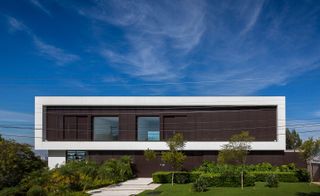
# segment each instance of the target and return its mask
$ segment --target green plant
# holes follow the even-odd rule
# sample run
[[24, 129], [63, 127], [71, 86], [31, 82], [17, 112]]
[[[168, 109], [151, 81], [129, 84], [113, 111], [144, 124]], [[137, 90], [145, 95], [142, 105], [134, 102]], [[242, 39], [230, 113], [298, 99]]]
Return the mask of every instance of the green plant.
[[[311, 165], [311, 162], [314, 158], [316, 156], [320, 153], [320, 139], [316, 140], [312, 139], [314, 138], [309, 138], [309, 139], [304, 141], [302, 145], [300, 147], [301, 152], [300, 150], [301, 155], [306, 162], [308, 163], [311, 170], [310, 172], [311, 174], [313, 173]], [[310, 175], [310, 182], [312, 182], [312, 175]]]
[[156, 159], [156, 155], [155, 151], [151, 150], [148, 148], [148, 149], [144, 151], [144, 156], [147, 161], [150, 161]]
[[13, 140], [6, 140], [0, 136], [0, 147], [1, 151], [0, 156], [0, 189], [6, 187], [10, 187], [18, 185], [23, 178], [33, 171], [39, 170], [45, 166], [44, 162], [38, 157], [34, 153], [31, 148], [30, 145], [17, 143]]
[[161, 171], [160, 172], [156, 172], [152, 174], [153, 182], [156, 183], [167, 183], [171, 182], [171, 174], [173, 173], [169, 172]]
[[184, 160], [185, 162], [186, 156], [180, 151], [184, 149], [185, 143], [185, 142], [183, 138], [183, 135], [179, 133], [178, 133], [174, 135], [166, 141], [168, 148], [169, 146], [169, 151], [165, 152], [162, 152], [162, 161], [163, 161], [171, 166], [173, 171], [172, 171], [171, 183], [173, 187], [173, 185], [175, 172], [174, 171], [181, 170]]
[[106, 179], [111, 180], [115, 182], [118, 182], [123, 181], [129, 179], [133, 177], [133, 172], [131, 166], [131, 158], [128, 156], [124, 156], [117, 160], [118, 159], [112, 159], [107, 161], [102, 165], [100, 166], [99, 171], [99, 175], [100, 179]]
[[290, 149], [294, 150], [294, 151], [300, 147], [302, 143], [302, 138], [301, 140], [300, 136], [296, 130], [294, 128], [291, 132], [287, 127], [286, 132], [286, 149]]
[[222, 150], [219, 152], [218, 157], [218, 162], [221, 163], [231, 163], [241, 165], [241, 170], [240, 174], [241, 178], [241, 187], [243, 190], [244, 184], [244, 171], [246, 162], [246, 158], [248, 153], [251, 148], [250, 142], [251, 143], [254, 139], [254, 137], [250, 136], [248, 131], [243, 131], [239, 134], [236, 134], [231, 137], [229, 141], [229, 143], [224, 145]]
[[[240, 173], [238, 172], [225, 172], [221, 174], [208, 173], [204, 174], [203, 174], [200, 176], [207, 180], [209, 186], [224, 187], [240, 187], [241, 185], [241, 180]], [[244, 186], [254, 186], [255, 182], [254, 180], [254, 176], [246, 173], [244, 173]]]
[[29, 190], [28, 189], [27, 196], [47, 196], [47, 191], [43, 188], [41, 186], [36, 185], [32, 186]]
[[205, 178], [199, 177], [192, 185], [192, 190], [196, 192], [204, 192], [208, 190], [208, 183]]
[[267, 174], [266, 181], [266, 186], [271, 188], [276, 187], [278, 187], [279, 181], [277, 175], [273, 174], [269, 174], [268, 176]]
[[37, 185], [42, 187], [48, 190], [49, 187], [51, 183], [50, 184], [52, 172], [47, 168], [43, 168], [43, 169], [36, 171], [32, 172], [21, 181], [20, 186], [21, 186], [23, 190], [29, 190], [32, 186]]
[[251, 174], [255, 176], [255, 181], [258, 182], [264, 182], [267, 176], [269, 176], [271, 174], [277, 175], [278, 178], [280, 182], [297, 182], [300, 180], [297, 177], [295, 172], [275, 172], [271, 171], [273, 172], [248, 172]]
[[305, 169], [304, 168], [302, 169], [296, 169], [296, 177], [298, 178], [299, 182], [309, 182], [310, 180], [310, 176], [309, 172]]
[[260, 163], [254, 166], [254, 171], [271, 171], [275, 169], [270, 163], [262, 162], [264, 163]]
[[175, 182], [179, 184], [184, 184], [189, 182], [190, 180], [190, 173], [186, 172], [178, 172], [180, 173], [176, 173], [175, 176]]
[[195, 182], [197, 178], [198, 179], [199, 178], [202, 173], [203, 172], [194, 171], [189, 173], [190, 174], [189, 178], [189, 182]]
[[0, 191], [0, 196], [21, 196], [25, 195], [25, 194], [21, 188], [22, 187], [16, 186], [14, 187], [9, 187], [5, 188]]

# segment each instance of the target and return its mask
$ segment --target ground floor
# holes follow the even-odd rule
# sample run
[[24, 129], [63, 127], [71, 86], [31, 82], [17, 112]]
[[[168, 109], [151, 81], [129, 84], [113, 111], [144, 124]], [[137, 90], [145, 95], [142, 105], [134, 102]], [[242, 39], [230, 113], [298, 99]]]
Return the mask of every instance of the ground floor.
[[[160, 152], [155, 160], [147, 161], [144, 156], [144, 151], [78, 151], [74, 150], [68, 151], [54, 151], [50, 150], [48, 153], [48, 166], [51, 168], [70, 160], [86, 159], [100, 163], [104, 162], [106, 160], [114, 158], [118, 158], [122, 156], [127, 155], [131, 156], [133, 160], [133, 165], [134, 171], [138, 177], [150, 177], [153, 172], [158, 171], [170, 170], [170, 167], [161, 161]], [[256, 164], [264, 162], [268, 162], [274, 165], [281, 165], [291, 163], [295, 163], [297, 167], [306, 167], [306, 165], [297, 152], [281, 151], [251, 151], [247, 158], [247, 164]], [[183, 152], [187, 155], [187, 159], [184, 164], [183, 169], [186, 170], [190, 170], [198, 166], [206, 160], [211, 161], [217, 161], [218, 151], [187, 151]]]

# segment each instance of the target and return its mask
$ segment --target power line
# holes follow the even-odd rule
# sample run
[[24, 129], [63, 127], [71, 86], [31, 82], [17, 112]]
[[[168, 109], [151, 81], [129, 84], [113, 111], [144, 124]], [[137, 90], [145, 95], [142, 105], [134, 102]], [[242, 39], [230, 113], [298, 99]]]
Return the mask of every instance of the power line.
[[[1, 136], [18, 137], [33, 138], [33, 139], [36, 138], [43, 139], [43, 137], [39, 137], [24, 135], [8, 134], [4, 133], [6, 134], [0, 133]], [[70, 142], [98, 142], [94, 140], [83, 141], [71, 140], [73, 141], [67, 141]], [[311, 130], [309, 131], [302, 131], [299, 133], [305, 133], [316, 132], [320, 132], [320, 130]], [[139, 142], [139, 140], [124, 140], [127, 141], [135, 141]], [[215, 141], [211, 140], [210, 141], [214, 142], [218, 142], [220, 141]], [[286, 135], [284, 134], [275, 134], [278, 135]], [[114, 140], [116, 141], [123, 142], [119, 140], [118, 140]], [[204, 141], [202, 140], [194, 140], [197, 141]], [[188, 140], [191, 142], [192, 142], [192, 140]], [[60, 140], [64, 142], [66, 141]], [[174, 131], [177, 132], [179, 131]], [[60, 141], [55, 141], [58, 142]], [[109, 141], [104, 141], [107, 142]], [[259, 140], [258, 142], [260, 142]], [[266, 142], [268, 142], [267, 140]]]

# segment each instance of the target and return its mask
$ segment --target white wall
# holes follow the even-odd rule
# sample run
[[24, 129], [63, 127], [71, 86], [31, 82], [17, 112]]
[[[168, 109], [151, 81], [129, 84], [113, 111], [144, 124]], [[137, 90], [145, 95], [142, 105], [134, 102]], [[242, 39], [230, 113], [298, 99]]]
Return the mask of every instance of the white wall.
[[[152, 97], [131, 97], [127, 96], [117, 97], [110, 96], [106, 97], [102, 96], [92, 96], [88, 97], [76, 96], [71, 96], [67, 97], [35, 97], [35, 149], [39, 150], [43, 149], [44, 150], [144, 150], [148, 148], [156, 150], [166, 150], [168, 149], [165, 142], [147, 141], [149, 142], [135, 141], [112, 141], [106, 142], [100, 141], [96, 142], [92, 141], [87, 142], [47, 141], [43, 140], [44, 133], [43, 126], [44, 125], [43, 118], [44, 115], [43, 110], [43, 106], [277, 106], [277, 140], [272, 142], [265, 142], [261, 141], [257, 142], [252, 142], [252, 150], [285, 150], [285, 127], [286, 123], [285, 112], [285, 97], [279, 96], [203, 96], [192, 96], [188, 97], [182, 96], [170, 97], [172, 96]], [[185, 150], [220, 150], [222, 146], [228, 142], [200, 142], [187, 142]]]
[[48, 153], [48, 165], [49, 169], [52, 169], [56, 167], [57, 166], [65, 164], [66, 160], [66, 151], [62, 150], [49, 150]]

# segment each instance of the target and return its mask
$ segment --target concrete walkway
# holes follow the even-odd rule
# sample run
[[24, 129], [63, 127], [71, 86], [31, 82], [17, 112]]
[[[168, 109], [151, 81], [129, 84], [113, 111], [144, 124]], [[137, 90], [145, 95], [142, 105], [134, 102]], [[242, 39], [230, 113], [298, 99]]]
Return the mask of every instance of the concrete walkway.
[[88, 193], [94, 196], [126, 196], [135, 195], [140, 193], [146, 190], [153, 190], [160, 186], [160, 184], [153, 184], [152, 182], [152, 178], [137, 178], [135, 179], [129, 180], [115, 185], [111, 185], [107, 187], [94, 190], [88, 191]]

